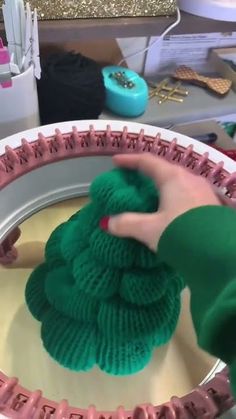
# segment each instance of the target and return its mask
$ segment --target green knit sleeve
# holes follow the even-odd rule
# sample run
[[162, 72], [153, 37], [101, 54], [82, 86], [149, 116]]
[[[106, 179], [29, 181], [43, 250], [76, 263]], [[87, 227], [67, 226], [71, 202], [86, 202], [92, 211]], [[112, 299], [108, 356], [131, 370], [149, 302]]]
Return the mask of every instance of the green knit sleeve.
[[198, 343], [203, 349], [220, 358], [229, 365], [234, 393], [236, 395], [236, 305], [236, 211], [230, 208], [219, 206], [204, 206], [190, 211], [177, 218], [170, 224], [161, 237], [158, 250], [161, 257], [182, 275], [191, 291], [191, 312], [198, 339]]

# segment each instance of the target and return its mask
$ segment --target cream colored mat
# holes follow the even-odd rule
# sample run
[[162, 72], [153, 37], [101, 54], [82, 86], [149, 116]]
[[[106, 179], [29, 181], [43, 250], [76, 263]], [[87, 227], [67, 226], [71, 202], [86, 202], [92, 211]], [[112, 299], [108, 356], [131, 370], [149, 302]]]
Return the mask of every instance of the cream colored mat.
[[122, 404], [127, 408], [131, 408], [138, 403], [144, 402], [161, 403], [168, 400], [172, 395], [180, 396], [189, 391], [203, 379], [214, 365], [214, 360], [199, 350], [197, 347], [188, 308], [188, 296], [185, 291], [181, 318], [177, 332], [168, 347], [157, 349], [152, 361], [143, 372], [127, 378], [109, 376], [96, 369], [86, 373], [75, 373], [65, 370], [54, 362], [43, 349], [40, 339], [40, 324], [32, 318], [24, 303], [24, 290], [27, 279], [34, 266], [41, 262], [43, 258], [44, 245], [53, 229], [86, 203], [86, 199], [80, 199], [68, 201], [46, 209], [35, 215], [28, 220], [21, 226], [22, 235], [17, 245], [19, 253], [19, 257], [16, 263], [8, 269], [0, 267], [0, 305], [1, 309], [0, 324], [0, 367], [7, 375], [20, 377], [21, 384], [32, 390], [40, 388], [46, 397], [55, 400], [67, 398], [72, 405], [86, 408], [90, 404], [95, 404], [97, 408], [105, 410], [112, 409]]

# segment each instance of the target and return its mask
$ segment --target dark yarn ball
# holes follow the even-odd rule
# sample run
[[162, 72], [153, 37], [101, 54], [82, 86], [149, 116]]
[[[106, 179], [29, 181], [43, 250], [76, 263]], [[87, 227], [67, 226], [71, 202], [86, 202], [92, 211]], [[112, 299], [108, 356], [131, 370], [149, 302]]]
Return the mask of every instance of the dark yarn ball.
[[41, 124], [45, 124], [80, 119], [97, 119], [104, 108], [105, 102], [105, 89], [104, 82], [100, 66], [95, 61], [77, 53], [70, 52], [68, 53], [59, 53], [49, 56], [42, 64], [42, 73], [41, 78], [38, 82], [38, 94]]

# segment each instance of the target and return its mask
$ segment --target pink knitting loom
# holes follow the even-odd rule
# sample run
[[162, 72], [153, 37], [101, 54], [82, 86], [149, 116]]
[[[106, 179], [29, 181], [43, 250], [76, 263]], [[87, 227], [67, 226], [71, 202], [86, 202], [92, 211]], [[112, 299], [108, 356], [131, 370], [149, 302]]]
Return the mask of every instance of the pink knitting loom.
[[[218, 188], [224, 194], [231, 199], [233, 205], [236, 194], [236, 176], [234, 172], [236, 164], [220, 153], [192, 140], [187, 137], [178, 135], [176, 140], [174, 134], [169, 131], [148, 126], [130, 123], [123, 129], [123, 123], [115, 122], [108, 123], [103, 121], [79, 121], [74, 123], [75, 127], [70, 132], [71, 123], [58, 124], [57, 130], [54, 126], [41, 127], [42, 132], [36, 140], [36, 129], [0, 141], [0, 177], [1, 205], [9, 187], [13, 185], [15, 181], [42, 166], [51, 165], [63, 160], [92, 156], [98, 157], [102, 161], [98, 171], [106, 170], [106, 165], [102, 160], [104, 156], [110, 156], [117, 153], [149, 152], [167, 159], [188, 168], [197, 174], [205, 177]], [[114, 412], [100, 412], [92, 405], [86, 410], [70, 407], [66, 400], [57, 403], [45, 399], [40, 391], [31, 392], [21, 387], [16, 378], [9, 378], [0, 372], [0, 413], [13, 419], [137, 419], [162, 419], [215, 418], [232, 407], [234, 403], [230, 392], [227, 368], [225, 368], [211, 379], [200, 385], [189, 394], [181, 398], [174, 397], [168, 402], [161, 406], [157, 407], [147, 404], [138, 406], [132, 411], [126, 411], [121, 407]], [[24, 204], [26, 208], [25, 213], [13, 205], [11, 209], [13, 216], [8, 214], [9, 209], [5, 206], [0, 217], [0, 262], [9, 263], [18, 256], [13, 246], [21, 233], [16, 225], [36, 210], [49, 204], [45, 201], [33, 205], [32, 201]], [[69, 187], [65, 180], [65, 185], [51, 201], [55, 202], [76, 195], [76, 185], [71, 193], [64, 193]], [[68, 173], [71, 167], [71, 163], [68, 167]]]

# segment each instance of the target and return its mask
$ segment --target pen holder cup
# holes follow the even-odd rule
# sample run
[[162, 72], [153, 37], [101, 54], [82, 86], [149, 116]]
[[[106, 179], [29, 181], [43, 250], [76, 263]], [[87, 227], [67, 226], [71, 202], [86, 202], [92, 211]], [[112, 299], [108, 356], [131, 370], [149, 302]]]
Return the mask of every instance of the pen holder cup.
[[8, 88], [3, 88], [0, 84], [0, 140], [8, 136], [27, 129], [36, 127], [40, 125], [37, 89], [36, 80], [34, 74], [34, 69], [31, 65], [27, 70], [20, 74], [13, 77], [12, 80], [12, 86]]

